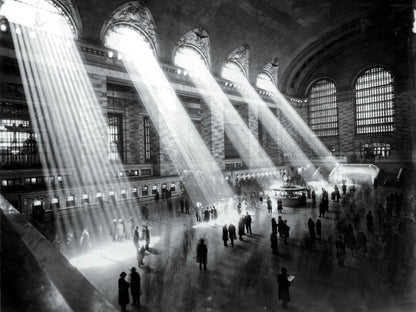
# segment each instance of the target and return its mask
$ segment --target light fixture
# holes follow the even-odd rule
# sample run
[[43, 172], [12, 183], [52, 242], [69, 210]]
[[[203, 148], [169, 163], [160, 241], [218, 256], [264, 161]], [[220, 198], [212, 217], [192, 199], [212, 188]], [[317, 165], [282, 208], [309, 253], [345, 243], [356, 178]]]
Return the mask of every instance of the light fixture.
[[177, 70], [178, 75], [180, 75], [182, 72], [182, 70], [180, 69]]
[[122, 56], [121, 53], [118, 53], [117, 58], [118, 60], [122, 60]]
[[108, 57], [111, 58], [114, 56], [114, 53], [111, 51], [108, 52]]
[[16, 34], [19, 35], [21, 34], [21, 29], [20, 28], [16, 28], [15, 31]]
[[0, 25], [0, 29], [2, 32], [6, 32], [7, 30], [7, 25], [6, 24], [2, 22]]

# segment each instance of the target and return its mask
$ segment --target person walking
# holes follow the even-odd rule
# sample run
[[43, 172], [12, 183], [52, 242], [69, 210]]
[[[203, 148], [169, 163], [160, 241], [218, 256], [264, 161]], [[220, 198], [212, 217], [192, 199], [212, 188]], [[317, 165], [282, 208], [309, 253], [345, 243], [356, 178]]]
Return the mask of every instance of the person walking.
[[135, 226], [133, 233], [133, 242], [136, 248], [137, 251], [139, 248], [139, 241], [140, 237], [139, 230], [138, 226]]
[[87, 252], [90, 247], [90, 236], [86, 228], [85, 230], [85, 227], [81, 235], [80, 243], [81, 249], [83, 253]]
[[277, 236], [278, 229], [278, 225], [274, 217], [273, 219], [272, 217], [271, 221], [272, 233], [276, 234]]
[[146, 247], [142, 246], [137, 250], [137, 258], [138, 266], [139, 268], [144, 265], [145, 265], [144, 261], [143, 261], [145, 254], [145, 248]]
[[312, 208], [315, 208], [316, 206], [316, 194], [314, 190], [313, 189], [311, 193], [312, 203]]
[[267, 209], [268, 213], [272, 213], [272, 202], [269, 196], [267, 196]]
[[140, 297], [142, 293], [141, 288], [141, 278], [135, 267], [133, 267], [129, 270], [131, 271], [130, 276], [130, 290], [132, 298], [132, 305], [137, 305], [140, 309]]
[[149, 251], [150, 239], [150, 233], [148, 227], [149, 226], [145, 226], [144, 238], [145, 242], [145, 248], [148, 252]]
[[223, 226], [222, 239], [224, 243], [224, 247], [227, 247], [228, 243], [228, 229], [226, 224]]
[[287, 241], [289, 237], [290, 226], [288, 226], [287, 221], [285, 218], [284, 223], [283, 233], [284, 243], [286, 245], [288, 245], [288, 242]]
[[208, 251], [207, 247], [204, 242], [204, 240], [205, 239], [201, 238], [198, 245], [197, 246], [197, 261], [199, 262], [199, 266], [200, 270], [202, 270], [202, 266], [204, 267], [204, 271], [208, 270], [207, 269], [207, 255]]
[[311, 218], [309, 218], [308, 222], [308, 226], [310, 237], [313, 241], [315, 238], [315, 224]]
[[282, 200], [279, 198], [277, 201], [277, 207], [278, 213], [283, 213], [283, 209]]
[[228, 228], [229, 237], [231, 244], [231, 246], [234, 246], [234, 240], [237, 239], [236, 233], [236, 229], [234, 225], [232, 224], [230, 224]]
[[121, 307], [121, 311], [126, 311], [126, 307], [129, 302], [129, 292], [128, 290], [130, 285], [129, 284], [125, 279], [125, 277], [128, 275], [124, 272], [121, 272], [120, 277], [118, 281], [119, 299], [119, 304]]
[[319, 242], [321, 239], [321, 233], [322, 225], [320, 219], [317, 219], [316, 224], [316, 232]]
[[374, 223], [371, 209], [367, 214], [366, 219], [367, 217], [367, 228], [369, 232], [372, 232], [373, 230]]
[[185, 207], [185, 214], [189, 214], [190, 213], [189, 208], [189, 203], [188, 199], [185, 199], [184, 205]]
[[245, 235], [245, 222], [244, 217], [241, 217], [238, 224], [238, 230], [239, 240], [243, 240], [243, 235]]
[[322, 199], [319, 205], [319, 217], [323, 217], [324, 219], [325, 213], [325, 204], [323, 200]]
[[245, 221], [245, 225], [247, 234], [252, 234], [251, 226], [252, 220], [252, 219], [248, 211], [246, 212]]
[[277, 276], [278, 288], [278, 299], [282, 301], [282, 308], [287, 310], [288, 306], [289, 301], [290, 303], [290, 299], [289, 288], [291, 283], [288, 279], [287, 273], [287, 269], [284, 267], [281, 268], [281, 272], [282, 273]]
[[283, 238], [284, 228], [284, 222], [281, 216], [279, 216], [278, 219], [278, 226], [279, 238]]
[[184, 213], [184, 198], [181, 198], [180, 203], [181, 214], [182, 213]]

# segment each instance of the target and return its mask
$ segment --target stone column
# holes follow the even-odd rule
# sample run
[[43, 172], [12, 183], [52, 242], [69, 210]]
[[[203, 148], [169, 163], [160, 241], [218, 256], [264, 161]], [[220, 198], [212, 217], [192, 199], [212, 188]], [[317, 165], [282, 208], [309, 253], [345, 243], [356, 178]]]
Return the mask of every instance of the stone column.
[[225, 169], [224, 140], [224, 109], [222, 105], [219, 101], [212, 100], [209, 106], [208, 104], [203, 102], [201, 104], [201, 135], [203, 139], [211, 153], [218, 165], [221, 171]]

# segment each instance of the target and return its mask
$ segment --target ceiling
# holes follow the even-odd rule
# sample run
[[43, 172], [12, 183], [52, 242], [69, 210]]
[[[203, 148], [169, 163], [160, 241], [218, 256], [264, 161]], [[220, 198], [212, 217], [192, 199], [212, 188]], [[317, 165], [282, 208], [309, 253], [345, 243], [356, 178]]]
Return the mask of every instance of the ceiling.
[[[303, 0], [211, 0], [207, 1], [193, 0], [178, 0], [174, 1], [158, 0], [148, 0], [144, 2], [150, 10], [155, 20], [160, 48], [160, 57], [169, 61], [177, 41], [183, 34], [197, 26], [203, 26], [210, 36], [213, 71], [217, 73], [229, 52], [244, 44], [248, 44], [250, 48], [250, 73], [258, 72], [264, 64], [277, 57], [283, 70], [297, 54], [320, 37], [344, 25], [377, 13], [387, 12], [392, 4], [404, 1], [370, 0], [317, 0], [313, 1]], [[121, 0], [72, 0], [79, 12], [83, 29], [81, 39], [99, 44], [102, 25], [115, 9], [127, 1]]]

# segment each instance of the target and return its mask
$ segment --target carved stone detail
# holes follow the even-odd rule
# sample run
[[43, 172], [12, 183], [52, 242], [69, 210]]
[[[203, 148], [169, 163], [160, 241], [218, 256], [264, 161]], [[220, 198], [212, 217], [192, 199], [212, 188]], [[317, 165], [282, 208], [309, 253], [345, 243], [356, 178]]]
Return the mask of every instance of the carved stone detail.
[[233, 62], [239, 65], [242, 69], [246, 77], [248, 77], [249, 67], [249, 46], [246, 44], [231, 52], [226, 59], [225, 63], [229, 62]]
[[156, 32], [156, 28], [154, 20], [149, 10], [142, 1], [131, 1], [117, 8], [105, 22], [101, 32], [101, 38], [104, 43], [105, 41], [105, 36], [108, 30], [115, 26], [120, 25], [128, 25], [133, 27], [140, 31], [146, 40], [151, 46], [156, 55], [159, 51], [159, 46], [157, 41]]
[[197, 27], [189, 31], [182, 36], [178, 41], [176, 45], [176, 48], [173, 55], [174, 56], [176, 52], [179, 48], [186, 47], [190, 47], [196, 49], [203, 56], [204, 60], [208, 67], [210, 67], [211, 63], [210, 53], [211, 47], [208, 33], [201, 27]]
[[263, 68], [261, 72], [263, 72], [269, 75], [271, 78], [274, 84], [277, 85], [278, 81], [278, 73], [279, 67], [278, 62], [269, 62], [271, 63], [267, 63]]

